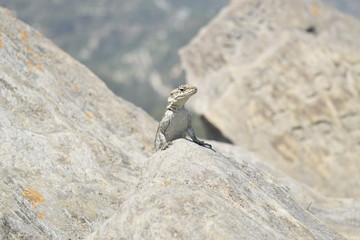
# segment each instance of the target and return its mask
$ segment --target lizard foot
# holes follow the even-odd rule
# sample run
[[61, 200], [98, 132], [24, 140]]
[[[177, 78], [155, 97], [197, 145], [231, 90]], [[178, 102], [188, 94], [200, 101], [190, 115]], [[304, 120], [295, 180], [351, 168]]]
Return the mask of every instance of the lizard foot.
[[168, 147], [172, 145], [172, 142], [170, 141], [171, 142], [167, 142], [166, 144], [161, 147], [161, 149], [162, 151], [168, 148]]
[[194, 141], [201, 146], [204, 146], [205, 147], [213, 150], [212, 145], [200, 140], [196, 140], [198, 141]]

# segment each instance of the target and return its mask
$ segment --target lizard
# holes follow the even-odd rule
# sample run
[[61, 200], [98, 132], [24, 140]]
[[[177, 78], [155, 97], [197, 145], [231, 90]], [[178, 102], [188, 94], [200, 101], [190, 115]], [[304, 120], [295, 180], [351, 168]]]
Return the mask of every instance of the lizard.
[[188, 99], [192, 96], [197, 93], [197, 89], [195, 86], [187, 85], [181, 85], [170, 92], [167, 102], [168, 103], [163, 117], [159, 124], [156, 134], [154, 144], [155, 142], [155, 149], [156, 151], [165, 149], [171, 144], [173, 140], [180, 138], [185, 138], [187, 133], [191, 137], [192, 141], [202, 146], [212, 149], [211, 145], [200, 140], [196, 137], [195, 132], [191, 124], [191, 117], [189, 113], [184, 106]]

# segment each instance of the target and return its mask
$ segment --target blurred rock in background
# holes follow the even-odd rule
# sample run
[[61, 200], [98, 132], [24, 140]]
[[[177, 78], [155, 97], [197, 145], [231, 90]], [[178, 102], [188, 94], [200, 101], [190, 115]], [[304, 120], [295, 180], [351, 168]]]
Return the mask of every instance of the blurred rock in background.
[[187, 0], [178, 1], [170, 0], [82, 0], [78, 1], [36, 0], [23, 1], [19, 0], [0, 0], [0, 6], [5, 7], [13, 11], [17, 17], [43, 33], [76, 59], [83, 63], [104, 81], [114, 93], [143, 108], [158, 120], [161, 118], [166, 104], [166, 97], [173, 87], [185, 83], [184, 77], [177, 52], [179, 48], [187, 44], [200, 28], [216, 15], [220, 8], [226, 5], [229, 0], [199, 0], [195, 1]]
[[[217, 139], [225, 138], [233, 143], [247, 148], [257, 153], [298, 180], [314, 187], [329, 196], [360, 197], [360, 40], [360, 22], [354, 18], [343, 14], [317, 0], [306, 1], [298, 0], [288, 1], [244, 0], [233, 1], [181, 51], [181, 55], [189, 83], [202, 86], [197, 96], [188, 104], [205, 120], [210, 138]], [[221, 135], [210, 135], [215, 127]]]

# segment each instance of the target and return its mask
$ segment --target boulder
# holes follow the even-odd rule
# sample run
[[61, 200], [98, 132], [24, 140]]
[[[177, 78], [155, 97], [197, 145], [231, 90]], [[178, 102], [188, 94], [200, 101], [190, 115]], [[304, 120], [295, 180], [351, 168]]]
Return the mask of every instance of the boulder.
[[306, 206], [305, 209], [326, 224], [348, 239], [355, 240], [360, 240], [360, 198], [341, 198], [329, 197], [317, 191], [303, 183], [296, 180], [289, 176], [278, 168], [275, 168], [270, 162], [260, 158], [258, 155], [244, 148], [228, 144], [215, 141], [207, 141], [219, 152], [228, 157], [236, 159], [243, 159], [248, 162], [261, 171], [271, 175], [274, 179], [274, 183], [285, 186], [290, 189], [292, 196], [300, 206]]
[[210, 135], [215, 139], [226, 139], [230, 142], [256, 152], [265, 160], [297, 179], [329, 196], [360, 197], [360, 166], [358, 157], [360, 153], [360, 55], [360, 24], [358, 20], [343, 14], [317, 0], [304, 1], [300, 0], [246, 0], [238, 1], [234, 0], [187, 45], [180, 53], [189, 83], [200, 87], [197, 97], [188, 103], [204, 120], [210, 133], [215, 129], [218, 133]]
[[354, 239], [359, 235], [359, 202], [355, 199], [329, 199], [306, 186], [291, 179], [286, 179], [283, 173], [244, 149], [227, 144], [212, 142], [216, 152], [183, 139], [178, 140], [166, 150], [152, 154], [153, 140], [157, 125], [155, 121], [141, 109], [116, 96], [92, 73], [54, 45], [42, 35], [15, 18], [8, 10], [0, 8], [0, 193], [0, 239], [122, 239], [171, 239], [175, 238], [194, 239], [218, 238], [233, 239], [344, 239], [342, 235]]
[[91, 235], [86, 239], [223, 239], [246, 239], [250, 240], [269, 239], [345, 239], [316, 218], [306, 209], [307, 205], [301, 205], [296, 202], [290, 189], [284, 185], [277, 183], [273, 177], [255, 166], [250, 155], [243, 153], [241, 157], [235, 157], [210, 150], [183, 139], [179, 139], [167, 150], [158, 152], [151, 157], [145, 167], [139, 183], [133, 193], [120, 207], [116, 213]]
[[83, 238], [113, 214], [129, 191], [136, 185], [142, 165], [150, 154], [157, 125], [155, 121], [141, 109], [117, 97], [90, 71], [54, 45], [42, 35], [18, 20], [7, 10], [0, 7], [0, 177], [0, 239], [76, 239]]

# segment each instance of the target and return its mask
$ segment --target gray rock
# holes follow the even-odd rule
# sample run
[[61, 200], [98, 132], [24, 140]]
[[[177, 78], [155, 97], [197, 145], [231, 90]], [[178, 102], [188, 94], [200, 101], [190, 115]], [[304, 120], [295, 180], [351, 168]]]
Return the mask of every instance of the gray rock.
[[[295, 192], [277, 180], [282, 174], [243, 149], [220, 143], [213, 143], [218, 153], [184, 140], [178, 140], [168, 150], [159, 152], [151, 156], [154, 134], [158, 124], [142, 110], [114, 95], [95, 75], [28, 26], [18, 20], [6, 9], [0, 8], [0, 198], [0, 239], [99, 239], [127, 237], [132, 238], [175, 238], [194, 239], [215, 238], [238, 239], [344, 239], [340, 235], [318, 220], [311, 212], [325, 222], [351, 237], [357, 233], [355, 229], [360, 221], [352, 207], [359, 207], [358, 201], [338, 201], [336, 205], [325, 206], [316, 193], [303, 193], [299, 184], [291, 180], [286, 182]], [[310, 210], [305, 210], [310, 198], [314, 203]], [[330, 206], [338, 206], [335, 211]]]
[[40, 34], [15, 18], [8, 10], [0, 8], [0, 177], [0, 239], [76, 239], [83, 238], [114, 213], [126, 195], [137, 183], [142, 164], [150, 154], [157, 125], [155, 121], [141, 109], [117, 97], [91, 72], [55, 46]]
[[360, 199], [342, 198], [334, 198], [328, 197], [311, 188], [305, 184], [295, 180], [279, 169], [272, 166], [269, 162], [262, 159], [254, 153], [240, 147], [229, 144], [212, 141], [208, 142], [213, 145], [216, 150], [228, 157], [238, 159], [246, 159], [246, 161], [263, 172], [270, 174], [275, 178], [273, 180], [275, 184], [284, 185], [291, 190], [291, 196], [295, 199], [297, 203], [309, 212], [348, 239], [355, 240], [360, 240]]
[[142, 177], [137, 189], [122, 205], [114, 216], [108, 220], [94, 233], [86, 239], [247, 239], [251, 240], [268, 239], [344, 239], [341, 236], [326, 226], [306, 210], [306, 206], [301, 206], [295, 201], [289, 188], [284, 185], [276, 184], [272, 176], [258, 169], [246, 155], [240, 158], [228, 157], [197, 145], [185, 140], [176, 140], [168, 150], [158, 152], [149, 159], [148, 164], [144, 169]]
[[[300, 181], [319, 190], [329, 196], [352, 197], [360, 197], [360, 166], [358, 162], [360, 151], [360, 55], [360, 24], [358, 20], [340, 13], [317, 0], [302, 1], [272, 0], [233, 1], [181, 51], [181, 58], [190, 84], [201, 87], [196, 98], [188, 105], [205, 118], [211, 128], [216, 127], [227, 140], [256, 152], [263, 158]], [[214, 139], [220, 138], [218, 133]]]
[[325, 196], [303, 184], [300, 183], [288, 177], [283, 178], [277, 179], [277, 182], [284, 184], [291, 189], [292, 195], [300, 205], [305, 206], [308, 211], [322, 221], [348, 239], [355, 240], [360, 240], [360, 199], [342, 198], [330, 198]]

